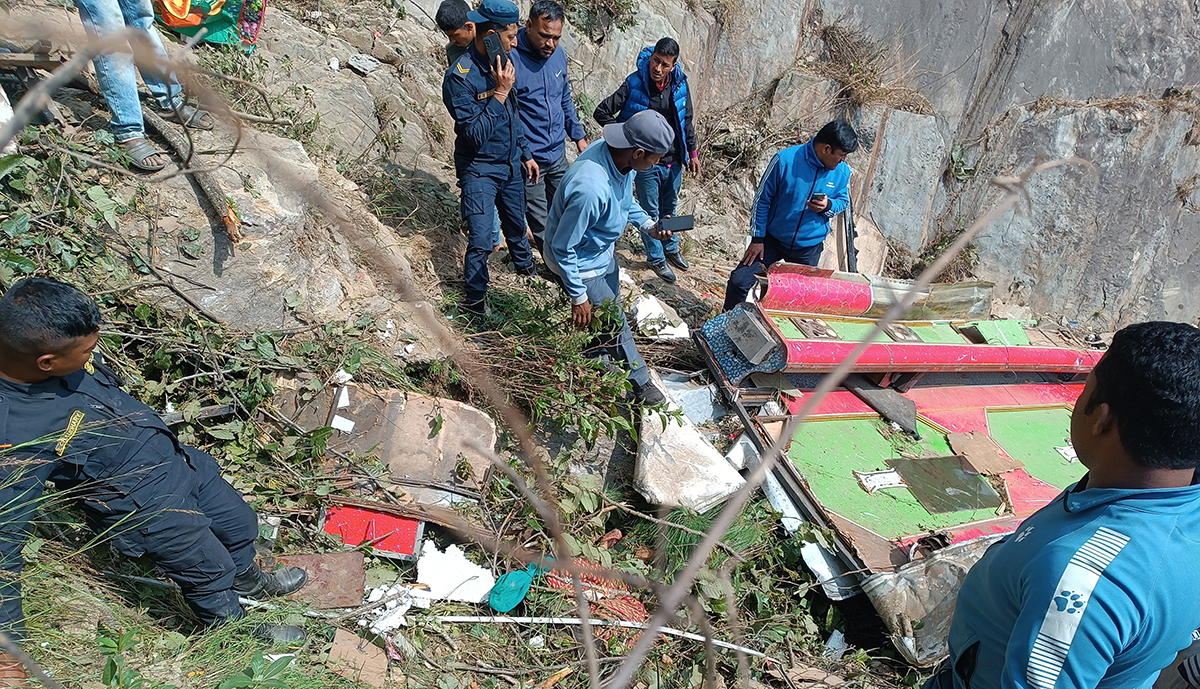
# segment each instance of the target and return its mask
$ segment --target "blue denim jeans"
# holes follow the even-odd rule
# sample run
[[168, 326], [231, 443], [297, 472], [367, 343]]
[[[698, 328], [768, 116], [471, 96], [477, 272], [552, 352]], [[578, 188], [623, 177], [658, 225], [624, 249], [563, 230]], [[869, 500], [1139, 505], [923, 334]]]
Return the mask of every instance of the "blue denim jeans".
[[[585, 355], [605, 361], [622, 361], [628, 370], [628, 379], [639, 385], [645, 385], [649, 380], [649, 372], [635, 345], [630, 327], [620, 304], [619, 266], [614, 258], [605, 274], [583, 279], [589, 301], [593, 308], [593, 317], [599, 319], [602, 325], [584, 351]], [[607, 302], [613, 310], [608, 313], [596, 313]]]
[[[682, 182], [683, 165], [677, 162], [669, 166], [657, 165], [636, 174], [634, 191], [636, 199], [642, 208], [652, 219], [657, 220], [661, 217], [675, 214], [678, 195]], [[660, 265], [665, 263], [665, 253], [675, 254], [679, 253], [679, 236], [675, 235], [665, 242], [650, 237], [645, 230], [641, 230], [641, 236], [649, 264]]]
[[[142, 29], [145, 34], [132, 42], [132, 47], [139, 51], [144, 66], [141, 70], [143, 81], [162, 109], [171, 110], [182, 102], [182, 88], [174, 73], [167, 74], [146, 64], [153, 57], [166, 62], [168, 58], [160, 37], [153, 25], [153, 11], [151, 0], [75, 0], [83, 23], [90, 37], [103, 37], [127, 26]], [[144, 125], [138, 93], [133, 56], [126, 51], [98, 56], [93, 61], [99, 86], [111, 113], [111, 128], [116, 140], [122, 142], [144, 137]]]

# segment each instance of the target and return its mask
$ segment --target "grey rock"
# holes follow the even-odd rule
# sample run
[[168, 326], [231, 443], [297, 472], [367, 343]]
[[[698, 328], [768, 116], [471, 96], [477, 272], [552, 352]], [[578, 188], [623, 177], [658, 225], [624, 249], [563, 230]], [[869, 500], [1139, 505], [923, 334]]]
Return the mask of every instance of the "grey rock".
[[359, 53], [349, 58], [348, 62], [348, 66], [360, 75], [365, 76], [379, 69], [383, 66], [379, 60], [369, 55]]
[[[864, 120], [874, 120], [869, 128], [877, 132], [878, 140], [873, 159], [874, 173], [867, 188], [856, 200], [856, 212], [873, 219], [883, 234], [913, 254], [919, 254], [931, 237], [930, 230], [934, 220], [934, 199], [940, 183], [944, 160], [947, 156], [947, 145], [939, 132], [935, 116], [892, 110], [884, 121], [878, 111], [863, 114]], [[864, 167], [861, 155], [857, 167]]]

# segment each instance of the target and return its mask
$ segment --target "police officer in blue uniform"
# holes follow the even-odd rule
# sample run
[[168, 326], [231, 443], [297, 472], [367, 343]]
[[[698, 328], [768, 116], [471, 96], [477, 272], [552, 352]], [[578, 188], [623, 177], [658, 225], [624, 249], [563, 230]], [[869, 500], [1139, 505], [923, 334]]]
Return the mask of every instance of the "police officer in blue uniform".
[[526, 143], [513, 92], [515, 69], [511, 60], [504, 64], [498, 55], [494, 63], [489, 64], [484, 38], [491, 34], [498, 35], [504, 52], [509, 53], [516, 44], [519, 15], [518, 7], [508, 0], [484, 0], [479, 9], [468, 13], [468, 18], [475, 23], [476, 33], [473, 43], [446, 71], [443, 82], [443, 102], [455, 120], [456, 136], [454, 158], [461, 195], [461, 212], [470, 232], [464, 264], [465, 306], [468, 312], [477, 316], [485, 313], [489, 277], [487, 258], [493, 249], [492, 220], [494, 209], [498, 209], [503, 233], [517, 272], [526, 275], [535, 274], [533, 259], [526, 234], [524, 178], [537, 183], [539, 171]]
[[[302, 588], [308, 577], [301, 568], [287, 568], [265, 574], [254, 562], [258, 518], [236, 490], [221, 478], [219, 464], [206, 453], [182, 445], [154, 411], [120, 389], [118, 377], [94, 355], [101, 317], [95, 302], [76, 288], [54, 280], [28, 279], [15, 284], [0, 300], [0, 570], [0, 629], [21, 640], [25, 633], [20, 591], [23, 546], [30, 534], [30, 521], [42, 499], [45, 482], [52, 481], [60, 494], [79, 500], [93, 528], [128, 556], [147, 556], [180, 587], [186, 602], [206, 626], [246, 617], [238, 595], [254, 598], [286, 594]], [[261, 624], [250, 629], [255, 635], [277, 643], [299, 644], [306, 636], [299, 627]]]

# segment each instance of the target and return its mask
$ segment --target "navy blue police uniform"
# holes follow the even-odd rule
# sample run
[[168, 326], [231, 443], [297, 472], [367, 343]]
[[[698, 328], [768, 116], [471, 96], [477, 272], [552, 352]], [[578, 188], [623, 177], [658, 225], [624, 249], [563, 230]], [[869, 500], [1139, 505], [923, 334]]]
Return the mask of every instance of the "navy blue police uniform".
[[0, 629], [22, 639], [25, 633], [20, 591], [23, 547], [31, 532], [30, 521], [42, 500], [46, 481], [52, 481], [59, 494], [79, 501], [94, 530], [130, 557], [149, 556], [160, 570], [180, 586], [186, 601], [203, 623], [211, 624], [242, 613], [233, 585], [235, 575], [254, 564], [257, 517], [238, 492], [221, 478], [219, 465], [209, 454], [182, 445], [156, 412], [120, 389], [120, 379], [96, 357], [82, 371], [32, 384], [17, 383], [0, 378], [0, 504], [0, 568], [7, 573], [0, 581]]
[[495, 82], [487, 60], [472, 44], [446, 71], [443, 82], [443, 102], [455, 120], [454, 160], [461, 194], [461, 213], [468, 226], [469, 238], [464, 267], [465, 292], [468, 303], [484, 300], [490, 278], [486, 260], [492, 249], [493, 214], [498, 208], [502, 231], [517, 272], [532, 272], [533, 259], [525, 232], [526, 206], [522, 163], [532, 159], [525, 140], [514, 91], [503, 104], [494, 97]]

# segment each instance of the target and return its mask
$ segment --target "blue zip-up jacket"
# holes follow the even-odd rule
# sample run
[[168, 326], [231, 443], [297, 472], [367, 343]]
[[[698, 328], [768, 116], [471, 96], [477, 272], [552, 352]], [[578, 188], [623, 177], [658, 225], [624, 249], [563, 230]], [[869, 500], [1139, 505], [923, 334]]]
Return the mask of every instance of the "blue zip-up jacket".
[[531, 47], [527, 38], [527, 28], [519, 29], [514, 63], [516, 78], [514, 90], [527, 144], [534, 160], [541, 165], [553, 164], [565, 155], [565, 139], [567, 135], [574, 141], [585, 139], [586, 133], [578, 118], [567, 74], [568, 62], [561, 43], [549, 58], [543, 59], [541, 54]]
[[[844, 211], [849, 202], [848, 184], [851, 170], [844, 161], [833, 170], [829, 170], [819, 161], [811, 142], [783, 149], [774, 156], [762, 176], [755, 199], [751, 223], [751, 243], [760, 243], [769, 235], [788, 251], [821, 244], [829, 232], [829, 219]], [[806, 203], [815, 193], [826, 193], [832, 205], [822, 214], [808, 209]]]
[[517, 111], [516, 100], [512, 95], [503, 104], [493, 97], [495, 83], [486, 60], [472, 45], [447, 69], [443, 81], [443, 102], [455, 121], [455, 138], [454, 157], [457, 176], [461, 179], [468, 172], [484, 176], [495, 176], [507, 180], [511, 174], [521, 176], [520, 164], [531, 159]]
[[1155, 490], [1103, 489], [1080, 490], [1086, 478], [1026, 520], [1018, 531], [993, 545], [968, 574], [959, 593], [949, 633], [950, 659], [955, 671], [955, 687], [975, 689], [1149, 689], [1159, 674], [1191, 640], [1191, 634], [1200, 624], [1200, 485]]
[[634, 199], [632, 187], [636, 172], [621, 173], [614, 164], [606, 142], [602, 138], [585, 150], [567, 170], [552, 203], [547, 222], [543, 256], [549, 268], [560, 277], [565, 290], [576, 306], [588, 300], [583, 279], [606, 275], [614, 258], [614, 245], [630, 222], [640, 228], [649, 228], [654, 222]]

